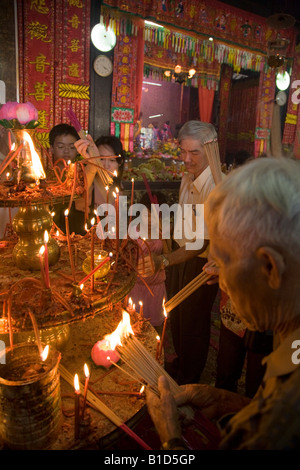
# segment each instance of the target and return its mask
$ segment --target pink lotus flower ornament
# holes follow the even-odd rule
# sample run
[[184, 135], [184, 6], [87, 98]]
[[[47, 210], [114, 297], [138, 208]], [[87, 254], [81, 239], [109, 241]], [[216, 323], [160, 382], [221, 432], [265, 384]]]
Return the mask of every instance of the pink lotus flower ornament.
[[38, 112], [36, 108], [29, 102], [23, 104], [19, 104], [16, 109], [16, 118], [20, 123], [20, 124], [24, 125], [31, 121], [39, 119], [38, 118]]
[[15, 119], [16, 117], [16, 109], [19, 104], [20, 103], [14, 102], [8, 102], [4, 104], [3, 105], [0, 110], [0, 119], [4, 119], [8, 120]]
[[8, 102], [3, 104], [0, 110], [0, 124], [4, 126], [2, 127], [16, 129], [24, 128], [28, 128], [32, 129], [38, 126], [38, 112], [31, 102], [24, 103], [12, 102]]

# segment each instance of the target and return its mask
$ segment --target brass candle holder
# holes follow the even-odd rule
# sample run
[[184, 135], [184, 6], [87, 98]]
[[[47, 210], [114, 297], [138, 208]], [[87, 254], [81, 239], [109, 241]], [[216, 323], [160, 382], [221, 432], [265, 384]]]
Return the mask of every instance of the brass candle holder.
[[[44, 242], [44, 237], [45, 231], [50, 232], [52, 225], [52, 217], [46, 205], [39, 205], [35, 205], [20, 207], [12, 222], [13, 227], [19, 238], [19, 239], [13, 250], [13, 258], [17, 267], [24, 270], [40, 270], [39, 251]], [[48, 254], [49, 266], [55, 265], [59, 259], [60, 255], [60, 249], [55, 239], [49, 237], [48, 246]]]
[[[95, 250], [94, 253], [94, 267], [96, 268], [108, 255], [108, 253], [104, 250]], [[100, 279], [106, 276], [108, 273], [110, 269], [110, 262], [106, 262], [101, 268], [96, 271], [94, 275], [95, 279]], [[82, 268], [85, 273], [88, 274], [91, 272], [91, 251], [89, 251], [82, 265]]]

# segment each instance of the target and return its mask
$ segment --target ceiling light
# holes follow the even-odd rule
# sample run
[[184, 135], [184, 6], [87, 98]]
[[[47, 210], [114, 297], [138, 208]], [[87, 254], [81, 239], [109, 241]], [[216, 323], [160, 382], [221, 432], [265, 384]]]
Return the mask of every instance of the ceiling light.
[[104, 25], [100, 23], [96, 25], [92, 28], [91, 35], [91, 40], [93, 44], [96, 48], [102, 52], [107, 52], [111, 50], [115, 47], [116, 43], [116, 35], [113, 30], [113, 29], [109, 27], [107, 29]]
[[287, 71], [277, 73], [276, 78], [276, 85], [278, 89], [283, 91], [285, 90], [289, 87], [290, 83], [290, 76]]

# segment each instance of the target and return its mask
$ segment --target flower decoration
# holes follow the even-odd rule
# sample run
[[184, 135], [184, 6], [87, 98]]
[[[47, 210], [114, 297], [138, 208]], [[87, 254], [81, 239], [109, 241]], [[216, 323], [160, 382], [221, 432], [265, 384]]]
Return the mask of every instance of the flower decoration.
[[39, 124], [38, 119], [38, 112], [31, 102], [24, 103], [12, 102], [8, 102], [3, 104], [0, 110], [0, 124], [4, 127], [8, 129], [32, 129], [36, 128]]

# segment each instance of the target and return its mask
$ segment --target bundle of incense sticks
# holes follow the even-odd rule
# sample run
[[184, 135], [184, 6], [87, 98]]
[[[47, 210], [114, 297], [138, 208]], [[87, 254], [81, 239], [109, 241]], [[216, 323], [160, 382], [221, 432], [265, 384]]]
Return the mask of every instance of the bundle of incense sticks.
[[[99, 411], [105, 416], [114, 424], [121, 429], [131, 437], [145, 449], [148, 450], [152, 450], [148, 445], [127, 426], [122, 420], [93, 393], [89, 390], [87, 390], [86, 399], [93, 407]], [[72, 386], [74, 382], [74, 378], [68, 370], [61, 364], [59, 366], [59, 370], [62, 377], [65, 380]], [[80, 389], [82, 393], [84, 390], [84, 388], [80, 383]]]
[[[116, 348], [123, 362], [133, 370], [135, 375], [140, 377], [150, 386], [154, 393], [159, 396], [158, 383], [158, 378], [161, 376], [166, 376], [172, 395], [176, 395], [182, 391], [180, 387], [143, 345], [134, 335], [130, 334], [123, 342], [122, 346], [118, 345]], [[195, 414], [193, 410], [190, 406], [185, 405], [180, 407], [179, 411], [187, 418], [189, 418], [205, 435], [216, 447], [219, 439], [219, 432], [215, 425], [199, 411]]]
[[210, 168], [216, 185], [222, 181], [221, 162], [220, 158], [218, 142], [217, 139], [213, 139], [215, 140], [208, 141], [204, 144], [204, 148], [207, 156]]
[[[85, 139], [86, 137], [84, 132], [79, 121], [78, 121], [77, 117], [72, 108], [72, 106], [71, 105], [69, 109], [67, 112], [67, 116], [69, 119], [74, 128], [75, 128], [81, 139]], [[104, 186], [106, 186], [112, 184], [113, 180], [106, 170], [102, 167], [101, 163], [97, 159], [97, 172]], [[90, 152], [91, 157], [95, 157], [94, 153], [93, 153], [92, 149], [89, 149], [89, 154]]]
[[168, 313], [176, 307], [188, 297], [197, 289], [202, 285], [206, 283], [212, 276], [211, 274], [208, 274], [204, 271], [197, 276], [188, 284], [183, 288], [169, 300], [165, 303], [165, 309], [167, 313]]

